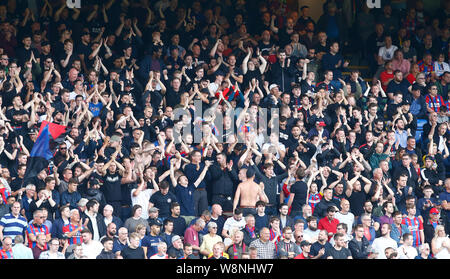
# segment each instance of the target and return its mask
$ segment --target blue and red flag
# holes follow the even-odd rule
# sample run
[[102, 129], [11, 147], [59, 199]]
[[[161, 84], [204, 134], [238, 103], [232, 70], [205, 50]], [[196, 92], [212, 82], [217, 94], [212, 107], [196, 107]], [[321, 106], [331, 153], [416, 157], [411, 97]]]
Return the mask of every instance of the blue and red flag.
[[41, 125], [39, 133], [36, 141], [33, 146], [27, 166], [24, 182], [36, 176], [39, 172], [48, 167], [49, 160], [53, 158], [58, 143], [62, 141], [64, 136], [66, 132], [66, 126], [61, 125], [53, 123], [47, 121], [43, 121]]

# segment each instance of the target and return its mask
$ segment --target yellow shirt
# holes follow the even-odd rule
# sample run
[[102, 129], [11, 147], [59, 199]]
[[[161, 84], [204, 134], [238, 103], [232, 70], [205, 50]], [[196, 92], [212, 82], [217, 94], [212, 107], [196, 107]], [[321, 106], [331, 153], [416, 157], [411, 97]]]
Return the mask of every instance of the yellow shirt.
[[203, 240], [201, 245], [200, 247], [200, 251], [206, 250], [209, 253], [207, 254], [212, 254], [212, 252], [214, 244], [219, 243], [217, 242], [222, 242], [222, 236], [221, 238], [218, 234], [213, 237], [212, 238], [210, 234], [207, 234], [203, 236]]

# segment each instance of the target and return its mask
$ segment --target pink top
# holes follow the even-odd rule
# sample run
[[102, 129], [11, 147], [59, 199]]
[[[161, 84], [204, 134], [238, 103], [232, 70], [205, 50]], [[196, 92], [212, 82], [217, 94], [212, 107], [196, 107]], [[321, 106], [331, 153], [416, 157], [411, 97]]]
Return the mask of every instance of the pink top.
[[192, 245], [200, 246], [199, 244], [199, 240], [198, 233], [193, 227], [193, 225], [186, 229], [184, 236], [184, 244], [189, 243]]
[[410, 70], [410, 65], [411, 67], [409, 60], [405, 59], [399, 62], [398, 60], [394, 59], [392, 61], [392, 66], [394, 71], [396, 70], [400, 70], [403, 74], [404, 77], [408, 74]]

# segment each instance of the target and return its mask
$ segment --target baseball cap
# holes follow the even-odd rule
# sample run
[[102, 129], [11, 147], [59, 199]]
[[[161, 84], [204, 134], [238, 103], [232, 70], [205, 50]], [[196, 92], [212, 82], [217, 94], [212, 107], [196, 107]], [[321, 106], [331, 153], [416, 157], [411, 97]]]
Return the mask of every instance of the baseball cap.
[[51, 44], [50, 43], [49, 41], [44, 41], [41, 43], [41, 47], [43, 47]]
[[159, 211], [159, 209], [155, 207], [153, 207], [149, 209], [149, 213], [154, 213]]
[[172, 243], [173, 243], [181, 239], [180, 236], [176, 235], [172, 237]]
[[33, 128], [31, 128], [30, 130], [29, 128], [28, 134], [33, 134], [37, 132], [37, 130]]
[[439, 214], [440, 213], [438, 209], [436, 208], [431, 208], [430, 212], [428, 213], [433, 214]]
[[430, 160], [434, 161], [434, 160], [433, 156], [427, 156], [426, 155], [425, 160]]
[[323, 121], [316, 121], [316, 125], [318, 125], [324, 127], [326, 126], [325, 122]]
[[279, 86], [276, 84], [272, 84], [269, 86], [269, 90], [272, 90], [274, 88]]
[[86, 206], [86, 205], [88, 201], [88, 199], [84, 198], [82, 198], [82, 200], [81, 198], [77, 204], [80, 208], [81, 207]]
[[85, 31], [81, 33], [81, 36], [90, 35], [90, 33], [86, 31]]
[[312, 244], [308, 241], [304, 240], [302, 242], [301, 240], [300, 246], [302, 247], [311, 245]]
[[406, 99], [405, 99], [402, 104], [403, 105], [410, 105], [411, 104], [410, 100]]
[[151, 226], [155, 225], [160, 226], [162, 226], [162, 224], [160, 220], [156, 219], [153, 219], [149, 221], [149, 225]]

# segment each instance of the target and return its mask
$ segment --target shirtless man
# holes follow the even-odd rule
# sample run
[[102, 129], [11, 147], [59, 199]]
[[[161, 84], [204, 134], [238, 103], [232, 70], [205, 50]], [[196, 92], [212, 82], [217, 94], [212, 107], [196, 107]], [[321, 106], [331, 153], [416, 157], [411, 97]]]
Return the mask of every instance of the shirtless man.
[[247, 180], [239, 184], [235, 194], [233, 205], [233, 211], [235, 210], [240, 199], [240, 206], [243, 210], [244, 217], [250, 214], [255, 215], [256, 213], [255, 205], [258, 200], [261, 200], [267, 203], [269, 201], [264, 191], [264, 184], [260, 183], [259, 185], [254, 182], [255, 172], [252, 168], [246, 170], [246, 176]]

